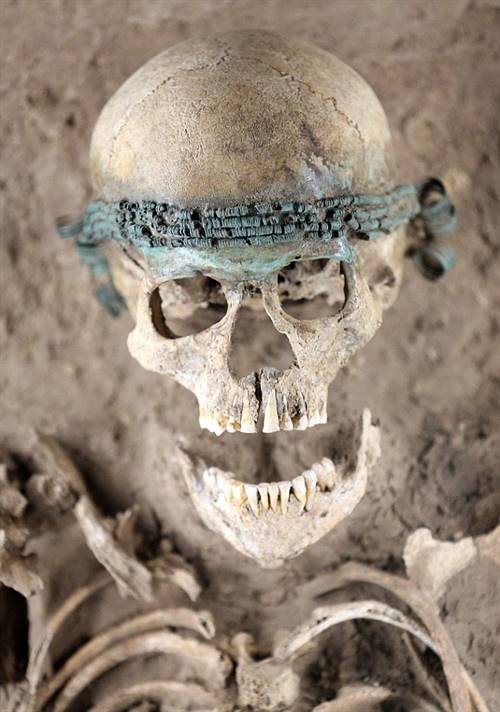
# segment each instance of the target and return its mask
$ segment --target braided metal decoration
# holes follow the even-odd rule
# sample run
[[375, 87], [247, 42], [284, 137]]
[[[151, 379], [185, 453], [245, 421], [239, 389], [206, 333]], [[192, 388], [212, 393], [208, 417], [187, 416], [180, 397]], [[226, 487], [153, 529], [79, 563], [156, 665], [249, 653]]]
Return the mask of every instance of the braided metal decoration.
[[[62, 221], [56, 226], [62, 238], [76, 238], [76, 246], [82, 260], [100, 283], [97, 296], [112, 315], [117, 315], [124, 304], [113, 285], [106, 258], [99, 248], [104, 241], [109, 239], [133, 245], [141, 250], [160, 248], [169, 249], [183, 248], [224, 250], [239, 247], [257, 247], [298, 240], [330, 243], [330, 257], [349, 263], [356, 262], [356, 252], [352, 244], [353, 239], [375, 240], [416, 218], [421, 219], [428, 240], [450, 234], [457, 225], [456, 212], [448, 197], [443, 183], [434, 177], [420, 184], [399, 186], [389, 193], [366, 195], [342, 195], [305, 203], [294, 201], [240, 205], [218, 208], [208, 207], [186, 208], [150, 201], [91, 202], [82, 218], [72, 222]], [[442, 275], [428, 269], [431, 257], [427, 246], [416, 252], [415, 261], [426, 276], [434, 279]], [[443, 274], [453, 264], [448, 251], [442, 255], [441, 264]], [[440, 250], [433, 250], [432, 262], [440, 261]]]

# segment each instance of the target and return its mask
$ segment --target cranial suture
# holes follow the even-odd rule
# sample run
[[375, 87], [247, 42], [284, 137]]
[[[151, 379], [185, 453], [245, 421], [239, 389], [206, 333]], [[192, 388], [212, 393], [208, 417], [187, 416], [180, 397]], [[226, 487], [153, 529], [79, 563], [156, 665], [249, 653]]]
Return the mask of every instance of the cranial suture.
[[[128, 340], [129, 350], [144, 368], [171, 376], [198, 396], [201, 426], [215, 433], [303, 429], [326, 421], [327, 389], [339, 369], [371, 338], [380, 325], [382, 310], [394, 302], [401, 279], [405, 223], [419, 215], [428, 235], [446, 234], [454, 227], [455, 215], [441, 183], [395, 186], [391, 140], [386, 117], [372, 89], [357, 73], [327, 52], [270, 32], [235, 32], [204, 40], [192, 40], [170, 47], [136, 72], [106, 104], [95, 128], [90, 152], [95, 199], [79, 222], [60, 228], [63, 235], [77, 237], [78, 250], [97, 279], [97, 295], [116, 314], [124, 299], [137, 323]], [[238, 379], [229, 365], [231, 340], [239, 310], [249, 304], [265, 309], [276, 329], [287, 337], [296, 359], [286, 371], [267, 367]], [[299, 319], [287, 315], [282, 303], [303, 298], [290, 276], [290, 266], [300, 266], [321, 259], [309, 296], [323, 292], [332, 261], [344, 283], [345, 302], [339, 312], [325, 318]], [[197, 333], [178, 337], [164, 319], [164, 298], [183, 315], [189, 301], [181, 286], [189, 278], [210, 280], [203, 305], [192, 298], [187, 311], [225, 299], [228, 311], [219, 322]], [[427, 201], [428, 194], [438, 186], [438, 200]]]

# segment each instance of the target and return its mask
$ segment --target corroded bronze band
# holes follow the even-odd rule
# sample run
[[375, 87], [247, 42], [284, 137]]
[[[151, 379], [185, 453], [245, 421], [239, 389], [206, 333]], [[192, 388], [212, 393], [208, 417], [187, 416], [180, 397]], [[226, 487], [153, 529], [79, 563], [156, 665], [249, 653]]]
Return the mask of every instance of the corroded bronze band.
[[443, 183], [434, 177], [422, 183], [398, 186], [391, 193], [376, 195], [345, 195], [323, 198], [311, 203], [303, 203], [295, 201], [241, 205], [217, 208], [211, 207], [186, 208], [150, 201], [135, 202], [127, 200], [109, 203], [102, 201], [92, 202], [81, 219], [56, 226], [62, 238], [76, 238], [76, 246], [82, 260], [94, 275], [106, 276], [109, 271], [106, 259], [98, 247], [104, 240], [111, 240], [132, 244], [142, 250], [161, 248], [183, 248], [224, 249], [238, 247], [257, 247], [298, 240], [328, 242], [331, 247], [330, 257], [348, 263], [356, 262], [356, 253], [351, 243], [352, 239], [377, 239], [416, 218], [422, 219], [428, 237], [432, 238], [452, 232], [456, 225], [456, 212], [448, 197]]
[[389, 233], [419, 214], [418, 186], [406, 185], [398, 187], [389, 194], [373, 195], [338, 196], [305, 203], [292, 201], [266, 204], [260, 203], [219, 208], [205, 207], [186, 209], [167, 204], [149, 201], [135, 202], [124, 200], [112, 203], [97, 201], [90, 204], [80, 225], [81, 233], [80, 240], [87, 243], [96, 243], [106, 239], [129, 241], [139, 248], [168, 247], [184, 247], [221, 248], [239, 246], [273, 244], [297, 239], [298, 236], [320, 241], [341, 240], [356, 236], [367, 239], [374, 239]]

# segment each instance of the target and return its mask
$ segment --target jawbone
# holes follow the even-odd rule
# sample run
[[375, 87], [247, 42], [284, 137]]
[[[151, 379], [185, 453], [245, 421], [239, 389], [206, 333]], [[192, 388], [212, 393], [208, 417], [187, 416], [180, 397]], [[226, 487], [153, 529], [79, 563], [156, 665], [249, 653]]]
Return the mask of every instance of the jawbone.
[[251, 484], [240, 482], [232, 473], [209, 467], [201, 460], [193, 460], [185, 451], [179, 454], [183, 473], [195, 507], [207, 527], [222, 536], [241, 553], [255, 560], [264, 568], [277, 568], [287, 560], [297, 556], [325, 535], [350, 515], [365, 493], [369, 474], [380, 455], [380, 429], [372, 424], [370, 411], [365, 409], [353, 440], [352, 452], [337, 465], [326, 457], [291, 481], [284, 482]]

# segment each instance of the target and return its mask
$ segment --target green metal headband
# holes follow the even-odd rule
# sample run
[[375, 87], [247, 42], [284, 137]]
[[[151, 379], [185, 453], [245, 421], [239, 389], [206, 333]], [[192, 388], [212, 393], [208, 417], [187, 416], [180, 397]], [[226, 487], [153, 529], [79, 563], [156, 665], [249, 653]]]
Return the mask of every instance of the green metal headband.
[[132, 245], [141, 250], [160, 248], [172, 249], [179, 248], [225, 250], [237, 247], [273, 245], [298, 239], [326, 242], [331, 246], [330, 257], [349, 263], [356, 262], [356, 252], [349, 240], [353, 238], [373, 240], [388, 234], [400, 226], [416, 218], [421, 218], [428, 239], [450, 234], [455, 229], [457, 222], [456, 212], [441, 181], [433, 177], [421, 184], [397, 186], [391, 193], [375, 195], [342, 195], [306, 203], [294, 201], [240, 205], [221, 208], [206, 207], [186, 208], [150, 201], [133, 202], [126, 200], [109, 203], [98, 201], [92, 202], [81, 219], [68, 223], [59, 223], [57, 229], [62, 238], [76, 238], [76, 245], [82, 260], [94, 275], [101, 277], [101, 293], [96, 294], [112, 314], [119, 313], [120, 300], [113, 287], [106, 258], [99, 248], [104, 241], [109, 239]]

